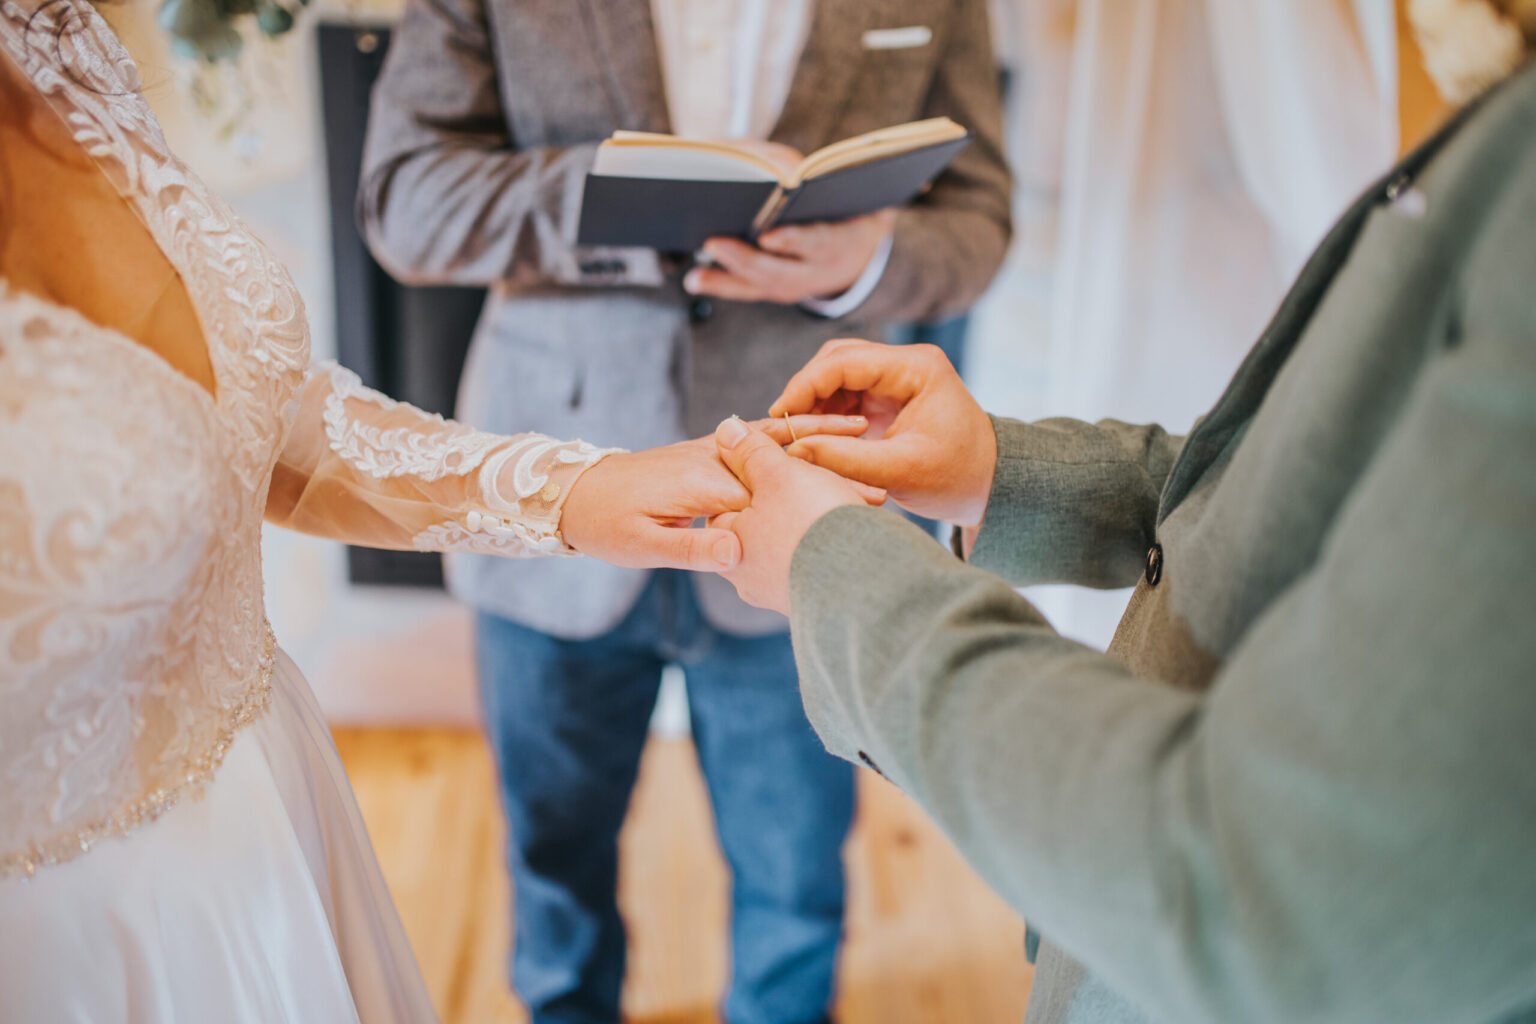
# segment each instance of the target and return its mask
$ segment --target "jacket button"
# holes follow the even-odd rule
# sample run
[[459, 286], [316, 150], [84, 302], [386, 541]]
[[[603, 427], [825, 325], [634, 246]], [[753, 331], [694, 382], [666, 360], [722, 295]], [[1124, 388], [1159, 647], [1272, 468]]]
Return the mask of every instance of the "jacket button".
[[857, 756], [865, 765], [877, 774], [884, 778], [884, 774], [878, 766], [868, 754], [862, 750], [858, 750]]
[[1163, 567], [1163, 549], [1161, 543], [1155, 543], [1148, 551], [1146, 563], [1145, 578], [1148, 584], [1155, 587], [1161, 579]]
[[693, 299], [689, 306], [689, 318], [692, 323], [699, 324], [708, 320], [713, 316], [714, 308], [712, 300], [704, 297]]

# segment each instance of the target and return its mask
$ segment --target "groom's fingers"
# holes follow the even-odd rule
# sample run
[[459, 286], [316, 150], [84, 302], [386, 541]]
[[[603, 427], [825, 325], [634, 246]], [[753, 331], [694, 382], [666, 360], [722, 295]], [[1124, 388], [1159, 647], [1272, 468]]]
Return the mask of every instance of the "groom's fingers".
[[788, 454], [829, 470], [869, 490], [898, 488], [905, 484], [910, 485], [913, 457], [905, 438], [876, 441], [842, 437], [818, 436], [802, 439], [789, 447]]
[[783, 418], [752, 421], [750, 426], [764, 432], [778, 444], [782, 446], [788, 445], [800, 438], [826, 434], [857, 437], [868, 431], [868, 419], [862, 416], [828, 415], [801, 415], [792, 417], [787, 421]]
[[751, 499], [750, 492], [741, 481], [715, 463], [710, 477], [680, 481], [673, 485], [678, 491], [651, 512], [656, 519], [670, 516], [677, 519], [706, 517], [727, 510], [737, 510], [747, 507]]
[[741, 561], [742, 553], [740, 541], [731, 530], [716, 528], [674, 528], [651, 522], [641, 528], [645, 531], [644, 546], [656, 568], [667, 568], [708, 572], [722, 572], [733, 568]]
[[824, 411], [825, 404], [841, 392], [855, 393], [864, 389], [848, 383], [851, 376], [868, 377], [867, 372], [858, 372], [861, 366], [867, 371], [869, 358], [881, 358], [888, 347], [859, 339], [835, 339], [824, 344], [817, 354], [788, 381], [780, 395], [770, 406], [769, 416], [795, 415], [815, 411]]
[[717, 429], [715, 437], [721, 460], [750, 491], [754, 492], [771, 481], [773, 477], [791, 465], [790, 458], [779, 444], [762, 431], [752, 429], [746, 422], [734, 418], [723, 421]]
[[732, 511], [721, 514], [710, 519], [708, 522], [709, 527], [718, 529], [734, 531], [734, 525], [741, 513]]
[[854, 479], [844, 478], [868, 505], [878, 507], [885, 504], [888, 499], [888, 492], [883, 488], [872, 486]]
[[[764, 431], [753, 429], [743, 421], [732, 419], [723, 422], [716, 431], [716, 439], [722, 461], [746, 486], [749, 491], [755, 491], [769, 481], [770, 477], [790, 467], [789, 454]], [[866, 504], [877, 506], [885, 503], [887, 495], [883, 487], [867, 483], [857, 478], [848, 478], [848, 482]], [[868, 446], [874, 443], [847, 436], [817, 435], [811, 438], [804, 438], [791, 445], [790, 452], [812, 441], [840, 441], [859, 446]]]
[[838, 339], [829, 343], [787, 383], [782, 393], [770, 408], [770, 416], [806, 413], [818, 408], [820, 403], [841, 391], [864, 392], [872, 391], [888, 399], [904, 403], [920, 390], [926, 373], [929, 346], [893, 346], [849, 339]]

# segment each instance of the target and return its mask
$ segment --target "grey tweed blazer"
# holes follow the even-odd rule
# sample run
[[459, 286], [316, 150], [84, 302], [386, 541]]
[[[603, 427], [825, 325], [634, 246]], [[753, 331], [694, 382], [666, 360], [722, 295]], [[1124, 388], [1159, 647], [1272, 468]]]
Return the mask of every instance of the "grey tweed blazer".
[[[984, 527], [967, 566], [886, 511], [842, 509], [816, 523], [794, 557], [791, 617], [808, 713], [831, 751], [875, 765], [925, 806], [982, 874], [1044, 934], [1027, 1020], [1032, 1024], [1064, 1022], [1489, 1022], [1536, 1019], [1536, 398], [1536, 66], [1522, 72], [1366, 193], [1322, 244], [1216, 406], [1185, 439], [1119, 423], [996, 421], [1000, 459]], [[1010, 585], [1057, 581], [1137, 588], [1107, 656], [1061, 638]]]
[[[651, 251], [582, 248], [574, 244], [582, 183], [599, 142], [616, 129], [669, 130], [668, 113], [648, 0], [410, 0], [373, 97], [359, 200], [365, 235], [379, 261], [403, 281], [488, 285], [492, 288], [467, 361], [458, 415], [484, 430], [529, 431], [636, 449], [705, 434], [729, 414], [762, 415], [785, 381], [831, 337], [876, 332], [882, 322], [944, 317], [962, 311], [980, 295], [999, 265], [1009, 238], [1009, 178], [1002, 154], [998, 86], [984, 0], [821, 0], [775, 138], [805, 152], [855, 133], [927, 116], [949, 115], [975, 132], [971, 144], [927, 194], [899, 215], [892, 257], [875, 293], [846, 320], [826, 320], [794, 307], [714, 301], [706, 320], [680, 288], [681, 267]], [[509, 560], [464, 555], [450, 561], [450, 586], [475, 606], [563, 637], [591, 637], [617, 626], [644, 586], [646, 575], [582, 559]], [[716, 625], [741, 634], [786, 630], [782, 617], [747, 607], [722, 580], [699, 577], [704, 610]], [[932, 29], [931, 42], [912, 49], [866, 50], [865, 31], [919, 25]]]

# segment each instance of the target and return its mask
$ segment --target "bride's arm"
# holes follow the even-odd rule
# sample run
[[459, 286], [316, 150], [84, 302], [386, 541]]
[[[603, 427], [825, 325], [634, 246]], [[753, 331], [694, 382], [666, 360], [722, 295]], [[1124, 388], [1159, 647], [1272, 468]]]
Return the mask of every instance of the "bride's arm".
[[[746, 507], [748, 493], [718, 460], [712, 438], [633, 453], [530, 434], [510, 436], [488, 434], [392, 400], [362, 385], [353, 373], [332, 363], [314, 366], [302, 392], [289, 436], [275, 467], [265, 515], [270, 523], [360, 546], [429, 551], [470, 551], [514, 557], [582, 553], [628, 567], [731, 568], [739, 557], [739, 543], [730, 531], [685, 528], [695, 520]], [[797, 433], [862, 434], [868, 425], [859, 417], [808, 416], [794, 418]], [[782, 422], [768, 426], [770, 434], [786, 444], [790, 427]]]
[[477, 551], [518, 557], [573, 553], [561, 534], [561, 515], [573, 485], [585, 471], [612, 452], [579, 442], [560, 442], [535, 434], [504, 436], [485, 433], [394, 401], [362, 385], [354, 373], [330, 362], [313, 367], [302, 393], [289, 437], [275, 467], [266, 510], [268, 522], [361, 546], [429, 551]]

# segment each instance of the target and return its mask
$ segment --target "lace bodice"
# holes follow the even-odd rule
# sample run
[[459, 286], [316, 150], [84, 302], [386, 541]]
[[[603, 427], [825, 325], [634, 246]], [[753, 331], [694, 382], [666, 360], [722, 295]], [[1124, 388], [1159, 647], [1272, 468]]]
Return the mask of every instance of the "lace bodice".
[[126, 52], [85, 0], [0, 0], [0, 61], [13, 61], [113, 185], [181, 278], [206, 338], [216, 386], [211, 393], [142, 344], [0, 279], [0, 876], [29, 873], [145, 823], [211, 778], [237, 729], [261, 712], [275, 652], [263, 609], [259, 537], [263, 517], [308, 532], [372, 546], [526, 555], [568, 553], [557, 529], [570, 483], [607, 452], [576, 442], [489, 435], [390, 401], [335, 365], [311, 368], [304, 307], [287, 274], [239, 220], [167, 151]]

